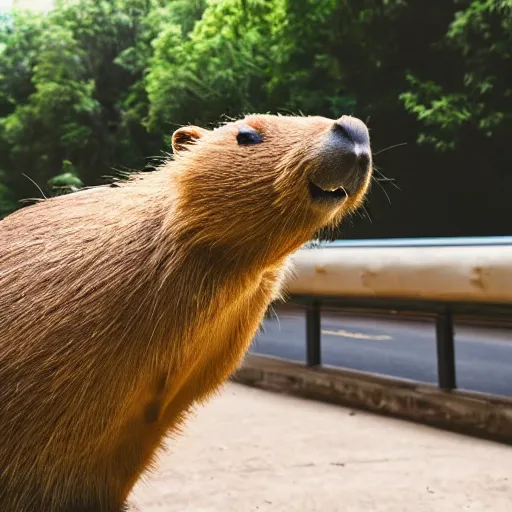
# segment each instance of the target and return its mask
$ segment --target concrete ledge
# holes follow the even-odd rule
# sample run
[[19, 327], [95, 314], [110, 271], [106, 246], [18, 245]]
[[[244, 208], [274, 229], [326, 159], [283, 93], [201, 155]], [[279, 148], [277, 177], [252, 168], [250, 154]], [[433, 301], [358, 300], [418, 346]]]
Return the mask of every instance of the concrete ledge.
[[445, 392], [434, 386], [420, 384], [354, 371], [324, 367], [311, 368], [299, 363], [272, 357], [259, 355], [249, 355], [240, 369], [232, 376], [232, 380], [244, 384], [264, 389], [351, 407], [409, 420], [453, 431], [494, 440], [512, 445], [512, 400], [473, 393], [458, 391]]

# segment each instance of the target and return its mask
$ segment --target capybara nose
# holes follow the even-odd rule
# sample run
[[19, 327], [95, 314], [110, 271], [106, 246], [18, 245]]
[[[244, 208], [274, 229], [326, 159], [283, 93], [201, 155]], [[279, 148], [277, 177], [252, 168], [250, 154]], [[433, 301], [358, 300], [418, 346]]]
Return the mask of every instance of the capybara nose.
[[356, 192], [350, 189], [358, 186], [359, 181], [358, 177], [364, 177], [368, 171], [371, 159], [371, 154], [369, 134], [367, 127], [361, 120], [350, 116], [343, 116], [334, 123], [332, 128], [333, 136], [333, 144], [339, 149], [339, 159], [338, 172], [343, 175], [347, 181], [345, 188], [349, 194]]
[[366, 183], [371, 169], [371, 151], [369, 133], [365, 124], [359, 119], [349, 116], [342, 116], [331, 125], [320, 147], [317, 161], [310, 171], [309, 176], [311, 196], [316, 201], [322, 201], [329, 199], [341, 201], [348, 196], [356, 195]]

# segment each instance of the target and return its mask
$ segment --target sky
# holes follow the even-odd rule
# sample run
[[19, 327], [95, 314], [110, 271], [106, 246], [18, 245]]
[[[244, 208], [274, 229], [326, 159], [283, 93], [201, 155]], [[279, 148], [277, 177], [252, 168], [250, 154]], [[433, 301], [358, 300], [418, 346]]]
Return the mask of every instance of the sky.
[[47, 10], [52, 4], [53, 0], [0, 0], [0, 11], [6, 11], [10, 10], [13, 6], [14, 3], [20, 8], [43, 10]]

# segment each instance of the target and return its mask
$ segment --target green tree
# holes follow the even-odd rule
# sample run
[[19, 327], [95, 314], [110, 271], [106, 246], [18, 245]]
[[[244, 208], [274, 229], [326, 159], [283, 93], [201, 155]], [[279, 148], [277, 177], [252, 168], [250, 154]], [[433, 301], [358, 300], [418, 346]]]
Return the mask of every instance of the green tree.
[[[143, 23], [153, 6], [146, 0], [121, 0], [109, 1], [81, 0], [77, 2], [61, 2], [47, 15], [16, 13], [1, 29], [2, 53], [0, 57], [1, 82], [0, 87], [0, 147], [6, 185], [22, 198], [33, 192], [34, 185], [24, 175], [26, 174], [44, 190], [51, 193], [50, 180], [54, 175], [70, 175], [70, 184], [79, 179], [89, 184], [97, 183], [104, 174], [112, 174], [114, 167], [143, 167], [145, 158], [161, 147], [161, 139], [154, 135], [150, 137], [142, 122], [148, 106], [145, 95], [140, 92], [145, 65], [129, 60], [130, 49], [137, 49], [147, 30]], [[65, 170], [66, 162], [72, 162], [73, 173]]]
[[[510, 213], [509, 191], [512, 186], [512, 177], [508, 171], [512, 163], [512, 158], [506, 150], [512, 128], [512, 70], [510, 64], [512, 56], [512, 0], [473, 0], [457, 3], [458, 9], [443, 33], [430, 44], [438, 60], [437, 67], [418, 69], [408, 74], [409, 85], [400, 97], [405, 107], [417, 120], [420, 128], [417, 139], [419, 145], [442, 152], [444, 165], [444, 178], [453, 183], [453, 193], [462, 194], [457, 200], [457, 207], [452, 209], [457, 218], [451, 221], [474, 232], [501, 234], [510, 232], [506, 220]], [[490, 196], [492, 201], [484, 200]]]
[[268, 66], [266, 57], [267, 51], [266, 45], [270, 32], [268, 18], [272, 11], [273, 2], [269, 0], [227, 0], [207, 2], [205, 10], [190, 32], [184, 31], [182, 23], [177, 16], [171, 17], [171, 22], [165, 25], [153, 42], [154, 54], [150, 61], [146, 85], [150, 101], [148, 127], [153, 131], [170, 131], [181, 124], [215, 122], [224, 115], [237, 116], [250, 110], [255, 110], [263, 104], [261, 90], [266, 81], [265, 70]]
[[441, 52], [449, 58], [450, 74], [437, 74], [433, 77], [413, 73], [407, 75], [412, 90], [402, 93], [401, 98], [408, 110], [415, 115], [425, 129], [420, 133], [419, 142], [433, 144], [435, 148], [443, 151], [459, 148], [472, 139], [499, 139], [504, 130], [508, 131], [512, 118], [512, 70], [509, 65], [512, 58], [512, 0], [475, 0], [456, 14], [443, 37], [437, 44]]

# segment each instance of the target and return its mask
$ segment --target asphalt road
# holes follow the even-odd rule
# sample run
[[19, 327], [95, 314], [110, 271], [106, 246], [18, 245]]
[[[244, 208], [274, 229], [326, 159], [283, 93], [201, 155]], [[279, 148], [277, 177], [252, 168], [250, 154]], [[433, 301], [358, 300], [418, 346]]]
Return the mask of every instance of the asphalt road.
[[[427, 320], [347, 315], [342, 313], [322, 312], [322, 364], [342, 367], [422, 382], [437, 383], [437, 371], [434, 323]], [[501, 395], [512, 396], [512, 330], [456, 325], [455, 339], [457, 387], [468, 390]], [[305, 361], [305, 314], [301, 311], [286, 311], [278, 311], [277, 318], [266, 319], [252, 346], [251, 352], [276, 356], [298, 361]]]

